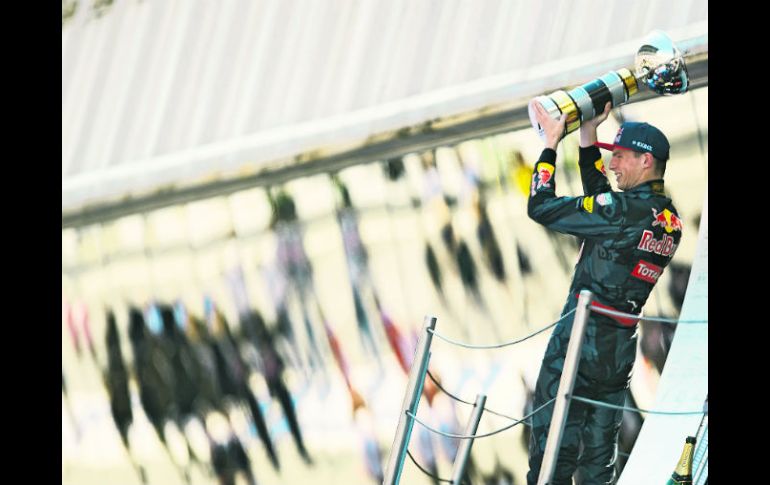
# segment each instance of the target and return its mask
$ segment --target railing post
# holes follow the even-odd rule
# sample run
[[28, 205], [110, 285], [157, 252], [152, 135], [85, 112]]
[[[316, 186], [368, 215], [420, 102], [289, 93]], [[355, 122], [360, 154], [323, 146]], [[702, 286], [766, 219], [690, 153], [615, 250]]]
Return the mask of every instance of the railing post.
[[[462, 439], [455, 458], [451, 480], [453, 485], [460, 485], [464, 474], [473, 443], [474, 439]], [[487, 397], [483, 394], [478, 394], [476, 398], [475, 404], [466, 426], [464, 433], [466, 436], [471, 435], [475, 435], [482, 415]]]
[[384, 475], [383, 485], [397, 485], [399, 482], [414, 421], [407, 416], [407, 411], [416, 416], [430, 355], [430, 346], [433, 334], [429, 332], [435, 329], [436, 317], [426, 316], [424, 320], [424, 326], [416, 347], [414, 359], [411, 365], [406, 392], [404, 398], [397, 428], [394, 438]]
[[567, 417], [570, 403], [566, 396], [572, 393], [577, 372], [585, 330], [585, 326], [589, 315], [589, 307], [594, 295], [588, 290], [582, 290], [579, 296], [572, 328], [561, 377], [554, 405], [554, 410], [547, 438], [546, 446], [537, 485], [547, 485], [551, 481], [557, 460], [564, 427]]

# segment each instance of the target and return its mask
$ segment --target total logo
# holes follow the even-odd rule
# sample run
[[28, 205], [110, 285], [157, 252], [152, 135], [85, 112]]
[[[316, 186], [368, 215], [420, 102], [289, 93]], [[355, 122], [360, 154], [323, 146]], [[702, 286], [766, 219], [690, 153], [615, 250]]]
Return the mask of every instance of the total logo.
[[683, 227], [681, 219], [675, 214], [667, 209], [665, 209], [659, 214], [655, 208], [652, 208], [653, 216], [654, 219], [652, 225], [653, 227], [660, 226], [664, 228], [666, 232], [670, 234], [674, 231], [681, 231]]
[[656, 283], [662, 273], [663, 269], [658, 266], [643, 260], [640, 260], [632, 272], [632, 276], [652, 284]]

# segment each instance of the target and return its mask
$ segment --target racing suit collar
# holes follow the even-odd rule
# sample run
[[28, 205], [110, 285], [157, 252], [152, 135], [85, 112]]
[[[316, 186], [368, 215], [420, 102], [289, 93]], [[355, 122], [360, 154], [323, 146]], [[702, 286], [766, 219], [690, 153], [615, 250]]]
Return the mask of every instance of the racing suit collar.
[[644, 192], [653, 193], [661, 195], [665, 195], [664, 186], [664, 179], [656, 179], [654, 180], [646, 181], [632, 188], [626, 190], [623, 192]]

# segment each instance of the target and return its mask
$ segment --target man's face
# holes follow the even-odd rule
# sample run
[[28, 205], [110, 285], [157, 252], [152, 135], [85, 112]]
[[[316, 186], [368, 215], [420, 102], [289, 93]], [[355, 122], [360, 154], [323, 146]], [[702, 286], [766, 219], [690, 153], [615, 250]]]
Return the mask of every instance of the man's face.
[[621, 190], [626, 190], [634, 187], [642, 182], [643, 169], [643, 165], [645, 154], [622, 148], [616, 148], [613, 152], [609, 167], [615, 174], [618, 187]]

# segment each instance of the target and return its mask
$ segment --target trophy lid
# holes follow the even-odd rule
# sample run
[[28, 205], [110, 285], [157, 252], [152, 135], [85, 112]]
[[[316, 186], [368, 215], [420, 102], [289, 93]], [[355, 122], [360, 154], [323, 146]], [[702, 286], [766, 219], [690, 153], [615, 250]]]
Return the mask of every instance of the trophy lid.
[[635, 63], [636, 76], [648, 87], [655, 92], [662, 95], [670, 95], [684, 93], [688, 86], [688, 75], [682, 54], [668, 35], [659, 30], [655, 30], [647, 36], [636, 54]]

